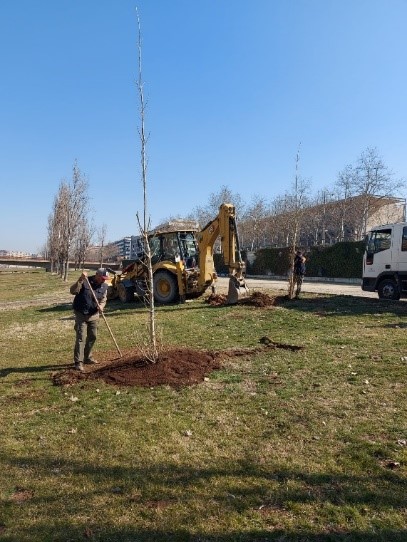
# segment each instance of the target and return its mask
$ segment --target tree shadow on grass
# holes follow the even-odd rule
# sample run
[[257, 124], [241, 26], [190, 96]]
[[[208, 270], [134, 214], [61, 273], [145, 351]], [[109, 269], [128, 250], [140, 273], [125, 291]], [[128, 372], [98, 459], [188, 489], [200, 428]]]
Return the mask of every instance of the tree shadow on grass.
[[[318, 312], [321, 316], [321, 311], [327, 316], [358, 316], [363, 315], [389, 313], [401, 316], [407, 316], [407, 302], [381, 300], [380, 299], [356, 297], [348, 295], [337, 295], [312, 294], [303, 298], [290, 300], [285, 296], [277, 296], [279, 302], [274, 306], [281, 306], [287, 309], [292, 310], [308, 312]], [[241, 308], [250, 308], [254, 310], [273, 310], [273, 307], [251, 306], [244, 302], [233, 305], [222, 304], [213, 306], [203, 300], [184, 304], [158, 305], [155, 307], [161, 312], [172, 312], [179, 309], [188, 311], [209, 310], [213, 311], [226, 310], [237, 311]], [[144, 304], [139, 302], [126, 304], [116, 301], [108, 302], [106, 314], [112, 312], [111, 316], [122, 311], [127, 311], [138, 310], [148, 312], [149, 309]]]
[[4, 378], [10, 374], [35, 374], [50, 371], [55, 371], [59, 370], [73, 366], [74, 365], [71, 363], [64, 365], [59, 364], [57, 365], [48, 365], [24, 367], [9, 367], [0, 369], [0, 378]]
[[[90, 519], [87, 523], [79, 526], [73, 521], [62, 526], [55, 527], [37, 522], [35, 528], [25, 529], [20, 530], [22, 538], [6, 535], [6, 527], [1, 542], [19, 542], [23, 539], [32, 542], [61, 542], [89, 540], [95, 542], [407, 542], [407, 529], [384, 529], [368, 531], [360, 531], [341, 529], [336, 532], [334, 528], [327, 527], [323, 532], [316, 533], [306, 529], [299, 529], [296, 533], [293, 528], [288, 531], [279, 528], [232, 530], [225, 534], [224, 531], [206, 533], [202, 528], [191, 533], [186, 526], [184, 529], [158, 528], [152, 529], [120, 526], [103, 528]], [[168, 524], [172, 524], [169, 519]]]
[[68, 311], [72, 312], [72, 304], [70, 303], [61, 303], [63, 304], [58, 304], [43, 308], [38, 308], [38, 312], [42, 313], [46, 313], [50, 312], [55, 313], [64, 312], [68, 312]]
[[[305, 473], [296, 469], [268, 469], [248, 461], [235, 462], [226, 466], [205, 468], [195, 466], [132, 460], [135, 466], [127, 466], [119, 463], [115, 466], [103, 466], [103, 458], [96, 465], [84, 460], [73, 461], [45, 455], [39, 456], [8, 457], [2, 454], [1, 462], [14, 468], [35, 469], [36, 477], [47, 483], [48, 494], [36, 496], [35, 491], [30, 491], [31, 498], [23, 505], [35, 518], [40, 510], [48, 517], [60, 518], [51, 526], [36, 521], [27, 532], [20, 531], [21, 538], [34, 541], [91, 539], [101, 541], [191, 541], [198, 542], [301, 541], [305, 542], [338, 541], [406, 541], [407, 528], [394, 528], [383, 523], [390, 512], [404, 513], [407, 503], [405, 492], [405, 480], [400, 473], [390, 472], [352, 476], [338, 473]], [[106, 509], [116, 510], [119, 515], [126, 509], [126, 522], [132, 525], [107, 525], [103, 514]], [[304, 527], [301, 505], [306, 509], [315, 504], [313, 520], [314, 529]], [[4, 531], [2, 540], [17, 541], [17, 538], [7, 538], [7, 527], [18, 507], [15, 502], [7, 502], [11, 518], [3, 523]], [[359, 525], [372, 524], [372, 529], [364, 531], [350, 526], [359, 515], [365, 516]], [[222, 530], [214, 533], [215, 518], [218, 514], [222, 519]], [[58, 489], [68, 482], [65, 495]], [[61, 498], [66, 512], [61, 514]], [[290, 530], [282, 528], [285, 519]], [[208, 524], [208, 532], [201, 526]], [[255, 523], [258, 528], [248, 528]], [[236, 524], [244, 526], [240, 531]]]
[[396, 301], [391, 301], [369, 298], [360, 298], [344, 295], [337, 295], [327, 296], [319, 294], [311, 297], [302, 297], [297, 300], [287, 301], [284, 305], [285, 308], [299, 311], [310, 312], [318, 312], [319, 315], [330, 316], [353, 316], [386, 314], [391, 313], [398, 316], [407, 316], [407, 303]]

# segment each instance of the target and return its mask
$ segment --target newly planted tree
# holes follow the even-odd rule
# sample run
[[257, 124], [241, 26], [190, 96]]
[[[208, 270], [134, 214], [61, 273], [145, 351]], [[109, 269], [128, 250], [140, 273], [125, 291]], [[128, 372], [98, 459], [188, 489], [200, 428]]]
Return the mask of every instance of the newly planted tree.
[[285, 202], [287, 211], [287, 218], [289, 230], [288, 245], [290, 248], [290, 266], [288, 284], [288, 296], [291, 300], [294, 295], [294, 260], [301, 226], [304, 216], [307, 202], [308, 182], [303, 180], [299, 173], [299, 169], [300, 149], [297, 150], [295, 176], [292, 192], [287, 194], [286, 193]]
[[141, 219], [138, 213], [137, 218], [140, 232], [143, 242], [142, 244], [144, 252], [144, 264], [146, 267], [147, 281], [146, 279], [149, 321], [149, 346], [147, 356], [152, 362], [156, 362], [158, 358], [158, 352], [156, 328], [155, 302], [154, 299], [154, 282], [152, 260], [152, 251], [149, 238], [150, 220], [148, 214], [148, 205], [147, 190], [148, 186], [147, 179], [147, 138], [145, 128], [145, 123], [146, 105], [144, 93], [144, 85], [142, 77], [142, 42], [141, 25], [139, 15], [137, 10], [138, 36], [138, 79], [137, 84], [139, 99], [140, 125], [139, 129], [140, 145], [141, 173], [141, 179], [143, 194], [143, 214]]

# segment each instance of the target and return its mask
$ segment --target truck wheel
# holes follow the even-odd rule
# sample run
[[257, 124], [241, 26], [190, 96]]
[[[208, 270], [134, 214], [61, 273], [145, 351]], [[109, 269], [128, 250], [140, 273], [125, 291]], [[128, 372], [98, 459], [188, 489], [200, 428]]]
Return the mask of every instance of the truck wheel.
[[393, 300], [400, 300], [400, 294], [397, 283], [393, 280], [387, 279], [381, 282], [378, 287], [378, 295], [380, 299]]
[[166, 304], [173, 303], [178, 297], [178, 286], [176, 277], [170, 273], [165, 271], [157, 271], [154, 275], [153, 283], [154, 287], [154, 298], [156, 302], [162, 304]]
[[134, 300], [134, 287], [126, 287], [123, 283], [119, 283], [117, 287], [118, 296], [123, 303], [127, 303], [135, 301]]

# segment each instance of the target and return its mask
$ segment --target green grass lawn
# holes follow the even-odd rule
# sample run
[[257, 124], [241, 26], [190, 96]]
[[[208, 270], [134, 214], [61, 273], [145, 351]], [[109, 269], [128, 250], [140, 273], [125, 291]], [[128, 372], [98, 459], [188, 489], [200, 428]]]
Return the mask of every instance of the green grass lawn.
[[[0, 541], [36, 541], [189, 541], [193, 542], [278, 541], [407, 541], [407, 400], [406, 387], [407, 363], [406, 327], [407, 303], [315, 294], [271, 308], [242, 306], [212, 308], [199, 299], [187, 304], [157, 308], [157, 321], [163, 344], [215, 350], [258, 346], [261, 336], [286, 344], [304, 346], [302, 350], [270, 349], [224, 360], [221, 368], [201, 384], [176, 391], [168, 387], [146, 388], [122, 388], [99, 381], [82, 381], [70, 387], [53, 386], [51, 375], [71, 365], [74, 334], [69, 292], [64, 300], [52, 304], [46, 297], [69, 291], [69, 285], [47, 272], [1, 273], [0, 316], [0, 438]], [[121, 350], [143, 344], [146, 336], [147, 311], [140, 305], [108, 304], [105, 314]], [[97, 346], [99, 353], [116, 349], [102, 321]], [[37, 299], [33, 306], [10, 303]], [[72, 272], [70, 282], [78, 277]]]

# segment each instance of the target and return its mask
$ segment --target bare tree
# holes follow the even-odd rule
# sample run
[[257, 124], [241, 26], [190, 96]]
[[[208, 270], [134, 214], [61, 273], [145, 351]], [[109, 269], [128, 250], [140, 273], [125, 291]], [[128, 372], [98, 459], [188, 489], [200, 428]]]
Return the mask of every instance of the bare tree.
[[70, 257], [74, 257], [75, 248], [75, 242], [82, 234], [82, 228], [87, 229], [88, 195], [87, 193], [88, 185], [75, 160], [73, 171], [72, 179], [70, 183], [64, 180], [60, 183], [57, 195], [54, 200], [53, 211], [49, 218], [48, 229], [48, 243], [50, 248], [51, 262], [55, 262], [60, 275], [66, 282], [68, 273]]
[[85, 216], [78, 220], [80, 220], [78, 227], [76, 236], [74, 242], [74, 250], [73, 254], [75, 265], [75, 269], [83, 268], [85, 264], [86, 255], [90, 246], [93, 234], [93, 229]]
[[52, 213], [48, 216], [48, 234], [47, 243], [48, 255], [50, 262], [50, 272], [58, 272], [58, 268], [60, 248], [60, 244], [59, 240], [60, 232], [59, 220], [58, 211], [59, 206], [58, 201], [58, 196], [55, 196], [53, 204], [53, 209]]
[[354, 173], [352, 165], [347, 165], [338, 175], [338, 177], [333, 189], [337, 196], [337, 207], [339, 227], [340, 229], [338, 237], [340, 242], [346, 240], [346, 225], [354, 217], [351, 217], [352, 205], [351, 197], [354, 189], [353, 185]]
[[97, 230], [97, 241], [99, 249], [99, 261], [101, 269], [103, 267], [103, 263], [105, 252], [105, 248], [107, 232], [107, 226], [108, 225], [104, 224]]
[[358, 196], [360, 209], [360, 220], [358, 226], [358, 234], [359, 238], [363, 238], [366, 233], [368, 219], [373, 206], [377, 203], [377, 198], [387, 198], [393, 196], [401, 186], [401, 182], [394, 179], [394, 174], [384, 163], [382, 158], [379, 154], [377, 148], [367, 147], [361, 154], [352, 170], [353, 174], [351, 178], [352, 182], [352, 186], [351, 190], [353, 196]]
[[265, 246], [265, 240], [267, 232], [267, 219], [270, 213], [270, 211], [265, 199], [258, 195], [254, 195], [250, 203], [246, 208], [241, 218], [239, 229], [241, 241], [241, 245], [246, 247], [253, 251]]
[[149, 332], [150, 346], [149, 357], [152, 362], [158, 361], [158, 352], [156, 328], [156, 322], [154, 296], [154, 283], [152, 263], [152, 253], [148, 233], [150, 229], [150, 220], [148, 215], [147, 182], [147, 138], [145, 130], [145, 122], [146, 104], [144, 94], [144, 84], [142, 78], [142, 39], [140, 19], [137, 10], [138, 36], [138, 77], [137, 86], [139, 95], [140, 121], [139, 135], [140, 137], [141, 179], [143, 191], [143, 214], [142, 221], [137, 213], [137, 217], [140, 233], [143, 240], [143, 245], [145, 253], [145, 264], [147, 268], [147, 283], [149, 310]]
[[104, 247], [104, 258], [106, 262], [113, 261], [117, 261], [117, 260], [119, 256], [119, 250], [118, 246], [114, 243], [110, 242], [111, 243], [107, 243]]
[[217, 216], [221, 203], [231, 203], [235, 206], [236, 212], [236, 217], [239, 218], [243, 216], [244, 212], [244, 203], [242, 198], [239, 193], [234, 193], [227, 185], [222, 185], [218, 193], [212, 193], [209, 195], [209, 199], [206, 205], [196, 207], [193, 211], [189, 218], [196, 220], [202, 228]]
[[65, 276], [63, 271], [67, 268], [69, 259], [69, 247], [67, 241], [67, 220], [68, 214], [67, 210], [69, 206], [69, 195], [70, 191], [67, 181], [61, 181], [57, 194], [54, 200], [53, 214], [50, 218], [50, 225], [49, 229], [52, 246], [51, 252], [55, 263], [56, 270], [61, 277]]

